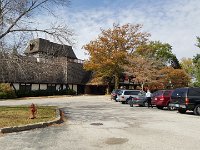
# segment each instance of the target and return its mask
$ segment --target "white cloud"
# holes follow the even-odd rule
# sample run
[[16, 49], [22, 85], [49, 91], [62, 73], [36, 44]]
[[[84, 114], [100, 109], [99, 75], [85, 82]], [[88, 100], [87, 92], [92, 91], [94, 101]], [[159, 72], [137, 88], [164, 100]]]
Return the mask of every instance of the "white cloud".
[[199, 18], [200, 14], [200, 9], [197, 7], [200, 6], [200, 0], [169, 0], [164, 2], [162, 1], [154, 5], [147, 5], [144, 7], [137, 7], [134, 5], [130, 5], [126, 7], [122, 8], [112, 9], [108, 7], [104, 8], [92, 8], [87, 10], [75, 11], [63, 11], [59, 14], [64, 18], [66, 18], [66, 20], [70, 26], [75, 31], [76, 35], [77, 45], [73, 48], [78, 58], [83, 59], [87, 58], [84, 53], [82, 46], [86, 44], [90, 41], [95, 39], [100, 33], [100, 28], [106, 29], [112, 27], [112, 23], [121, 23], [119, 24], [131, 23], [135, 24], [138, 23], [143, 24], [143, 30], [152, 34], [151, 39], [169, 43], [173, 48], [173, 53], [175, 53], [179, 59], [183, 57], [192, 57], [198, 53], [200, 53], [200, 50], [195, 46], [196, 40], [196, 36], [200, 36], [200, 29], [199, 31], [200, 22]]

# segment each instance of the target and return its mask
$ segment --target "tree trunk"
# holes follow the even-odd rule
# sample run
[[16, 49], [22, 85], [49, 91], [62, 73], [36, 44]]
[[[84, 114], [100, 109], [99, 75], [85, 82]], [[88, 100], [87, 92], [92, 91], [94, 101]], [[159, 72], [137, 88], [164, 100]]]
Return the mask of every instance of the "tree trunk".
[[111, 83], [109, 81], [108, 85], [107, 83], [106, 94], [110, 94], [110, 87]]
[[119, 87], [119, 78], [118, 74], [113, 75], [115, 76], [115, 89], [118, 89]]

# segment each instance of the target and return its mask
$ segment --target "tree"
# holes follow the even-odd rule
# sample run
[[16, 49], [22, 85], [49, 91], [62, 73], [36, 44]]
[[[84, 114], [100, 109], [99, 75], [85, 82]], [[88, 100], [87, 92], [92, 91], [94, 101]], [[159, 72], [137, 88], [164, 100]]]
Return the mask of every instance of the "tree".
[[188, 85], [190, 81], [190, 79], [187, 73], [182, 69], [175, 69], [171, 67], [166, 67], [164, 68], [158, 72], [159, 76], [160, 76], [158, 80], [160, 84], [161, 84], [164, 89], [167, 88], [176, 88], [181, 87], [188, 86]]
[[140, 45], [146, 43], [149, 34], [141, 31], [142, 26], [138, 24], [137, 25], [127, 24], [121, 26], [114, 24], [112, 29], [104, 30], [102, 29], [100, 34], [96, 40], [90, 42], [90, 43], [83, 46], [84, 48], [88, 53], [90, 57], [88, 58], [90, 59], [85, 62], [84, 67], [85, 69], [94, 71], [96, 75], [97, 76], [102, 78], [110, 79], [115, 78], [115, 89], [117, 89], [119, 85], [119, 78], [120, 74], [124, 71], [124, 64], [128, 63], [127, 58], [128, 55], [134, 52], [135, 49]]
[[195, 67], [194, 68], [194, 74], [196, 79], [196, 83], [195, 81], [194, 86], [200, 86], [200, 54], [196, 54], [198, 55], [194, 56], [193, 61]]
[[[41, 14], [54, 16], [55, 18], [57, 17], [53, 12], [52, 7], [59, 6], [65, 6], [69, 4], [69, 0], [0, 0], [0, 37], [1, 43], [0, 41], [1, 50], [7, 51], [9, 49], [5, 49], [5, 44], [7, 47], [10, 43], [13, 49], [14, 45], [18, 45], [14, 48], [22, 44], [17, 44], [22, 41], [25, 42], [28, 36], [37, 35], [40, 33], [43, 33], [49, 35], [49, 36], [54, 38], [60, 42], [70, 42], [70, 37], [72, 33], [65, 24], [52, 23], [52, 26], [48, 28], [43, 27], [39, 26], [34, 17], [40, 13]], [[15, 39], [14, 43], [11, 44], [11, 39]]]
[[197, 42], [196, 46], [200, 48], [200, 37], [197, 37]]
[[182, 58], [180, 62], [181, 68], [185, 70], [185, 72], [189, 75], [191, 79], [195, 78], [195, 66], [192, 59], [190, 58]]
[[146, 85], [148, 86], [153, 83], [157, 82], [156, 80], [157, 78], [158, 70], [162, 69], [164, 67], [162, 63], [158, 60], [147, 57], [146, 57], [139, 55], [133, 54], [135, 55], [130, 56], [128, 60], [130, 62], [125, 66], [125, 70], [134, 76], [134, 82], [137, 83], [141, 84], [142, 88], [142, 90], [144, 89], [144, 85]]
[[180, 70], [180, 65], [178, 60], [174, 54], [172, 52], [172, 46], [170, 44], [166, 43], [162, 43], [158, 41], [150, 41], [150, 42], [143, 45], [139, 46], [135, 52], [136, 53], [147, 58], [154, 58], [156, 60], [161, 60], [159, 61], [163, 63], [163, 65], [170, 65], [174, 68], [179, 68]]

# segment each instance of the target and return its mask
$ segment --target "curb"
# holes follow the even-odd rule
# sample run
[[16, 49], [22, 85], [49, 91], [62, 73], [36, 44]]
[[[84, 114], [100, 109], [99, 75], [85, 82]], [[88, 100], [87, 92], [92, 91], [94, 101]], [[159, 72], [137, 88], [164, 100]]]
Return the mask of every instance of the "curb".
[[2, 134], [7, 133], [18, 132], [30, 130], [38, 128], [44, 128], [50, 126], [54, 124], [59, 124], [64, 122], [64, 118], [63, 120], [64, 115], [62, 111], [63, 110], [58, 109], [60, 110], [55, 110], [57, 111], [57, 115], [59, 115], [55, 120], [46, 122], [42, 122], [34, 124], [29, 124], [22, 126], [7, 127], [3, 128], [0, 129], [0, 133], [4, 133]]

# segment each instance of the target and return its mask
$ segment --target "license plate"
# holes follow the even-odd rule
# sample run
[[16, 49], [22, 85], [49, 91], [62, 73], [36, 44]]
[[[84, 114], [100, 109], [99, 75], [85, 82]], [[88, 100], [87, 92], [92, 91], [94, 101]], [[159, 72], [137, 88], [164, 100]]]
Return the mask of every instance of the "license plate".
[[179, 104], [175, 104], [175, 107], [179, 107], [180, 105]]
[[169, 106], [174, 107], [179, 107], [179, 104], [169, 104]]
[[180, 105], [181, 108], [186, 108], [186, 106], [184, 105]]

